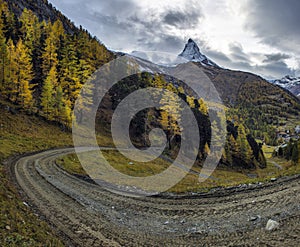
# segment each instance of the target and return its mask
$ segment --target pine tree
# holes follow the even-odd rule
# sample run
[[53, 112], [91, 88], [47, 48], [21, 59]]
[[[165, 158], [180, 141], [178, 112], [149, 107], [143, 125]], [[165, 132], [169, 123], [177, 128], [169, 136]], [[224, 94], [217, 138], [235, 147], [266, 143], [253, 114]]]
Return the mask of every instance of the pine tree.
[[[93, 87], [91, 84], [88, 88], [87, 84], [81, 91], [81, 97], [78, 98], [76, 103], [77, 105], [76, 110], [76, 121], [81, 124], [84, 119], [83, 120], [83, 115], [87, 116], [91, 111], [91, 108], [93, 104]], [[85, 112], [85, 114], [82, 113]]]
[[247, 140], [245, 129], [243, 125], [241, 123], [238, 127], [238, 136], [236, 141], [238, 146], [241, 158], [243, 160], [247, 163], [249, 163], [253, 157], [253, 153], [251, 148]]
[[223, 156], [225, 160], [228, 164], [229, 165], [231, 165], [231, 167], [233, 162], [232, 158], [232, 154], [230, 148], [229, 141], [230, 143], [230, 136], [232, 137], [232, 135], [229, 136], [227, 136], [227, 138], [224, 148], [224, 152]]
[[204, 148], [204, 153], [206, 156], [210, 154], [210, 149], [208, 144], [206, 141]]
[[22, 39], [24, 44], [27, 48], [30, 54], [33, 55], [34, 49], [36, 49], [39, 44], [41, 33], [40, 23], [36, 15], [31, 11], [25, 8], [20, 18], [21, 26], [20, 30], [22, 34]]
[[92, 69], [90, 65], [83, 59], [81, 59], [79, 60], [78, 69], [78, 78], [81, 85], [82, 83], [82, 85], [86, 83], [90, 77], [92, 73]]
[[202, 98], [200, 98], [199, 101], [199, 105], [200, 105], [199, 109], [202, 114], [204, 115], [208, 115], [208, 108], [206, 104]]
[[16, 55], [15, 46], [12, 40], [10, 38], [7, 43], [7, 56], [8, 60], [7, 75], [7, 82], [5, 86], [6, 87], [4, 92], [7, 96], [7, 98], [13, 102], [17, 102], [18, 87], [17, 74], [18, 68], [18, 64], [16, 59]]
[[292, 150], [292, 154], [291, 159], [294, 164], [298, 163], [299, 157], [299, 150], [298, 143], [295, 143], [293, 146]]
[[33, 105], [33, 100], [32, 91], [33, 85], [30, 85], [30, 83], [33, 78], [32, 64], [28, 49], [24, 46], [21, 40], [20, 40], [17, 45], [16, 47], [16, 51], [19, 63], [19, 72], [18, 76], [19, 76], [18, 81], [20, 85], [19, 94], [19, 102], [24, 105], [25, 108], [31, 108]]
[[227, 162], [232, 165], [233, 165], [234, 157], [238, 157], [239, 151], [237, 143], [234, 137], [230, 134], [229, 138], [228, 139], [225, 147], [227, 159]]
[[195, 104], [194, 101], [195, 99], [193, 97], [187, 96], [186, 100], [187, 98], [187, 102], [191, 108], [195, 108]]
[[1, 9], [3, 22], [5, 27], [5, 36], [7, 40], [11, 39], [14, 41], [18, 40], [19, 36], [19, 21], [18, 19], [13, 12], [9, 11], [9, 10], [6, 3], [5, 2], [1, 4]]
[[63, 106], [61, 115], [62, 117], [62, 122], [66, 127], [70, 128], [72, 124], [72, 110], [70, 104], [71, 106], [71, 102], [67, 101], [66, 101]]
[[42, 63], [41, 59], [41, 55], [43, 51], [43, 47], [42, 40], [43, 33], [44, 23], [39, 21], [38, 17], [30, 10], [26, 9], [25, 8], [20, 18], [21, 27], [20, 30], [22, 39], [24, 44], [28, 50], [32, 60], [34, 76], [35, 80], [39, 81], [43, 79], [41, 73], [41, 63]]
[[64, 116], [63, 117], [64, 109], [64, 105], [63, 92], [61, 86], [58, 86], [56, 89], [54, 102], [55, 116], [55, 120], [59, 122], [63, 122]]
[[53, 120], [55, 115], [54, 102], [54, 87], [56, 87], [58, 82], [57, 83], [57, 79], [56, 66], [54, 65], [51, 69], [44, 83], [44, 84], [41, 96], [41, 103], [42, 109], [44, 113], [49, 120]]
[[62, 88], [67, 101], [71, 102], [70, 108], [74, 103], [78, 96], [83, 84], [80, 80], [79, 66], [78, 64], [79, 62], [76, 53], [73, 40], [69, 39], [67, 43], [65, 45], [62, 52], [63, 52], [63, 58], [60, 62], [60, 75], [59, 75]]
[[56, 38], [53, 29], [52, 31], [53, 28], [51, 24], [52, 23], [47, 24], [50, 26], [50, 32], [45, 42], [45, 47], [44, 51], [42, 55], [42, 70], [44, 75], [47, 75], [53, 66], [58, 64], [58, 60], [57, 49], [58, 44], [57, 37]]
[[180, 103], [176, 100], [175, 95], [172, 94], [172, 92], [176, 92], [176, 88], [171, 84], [168, 84], [167, 89], [168, 91], [163, 94], [160, 103], [162, 105], [161, 110], [161, 117], [160, 121], [162, 126], [167, 130], [167, 138], [169, 146], [169, 149], [171, 149], [171, 140], [172, 136], [176, 135], [180, 135], [181, 131], [181, 130], [178, 124], [180, 122], [181, 118], [181, 107]]
[[2, 18], [0, 18], [0, 90], [5, 94], [6, 94], [5, 92], [7, 87], [6, 82], [7, 84], [7, 75], [8, 59], [7, 61], [8, 56], [7, 52], [6, 39], [4, 33], [4, 24]]

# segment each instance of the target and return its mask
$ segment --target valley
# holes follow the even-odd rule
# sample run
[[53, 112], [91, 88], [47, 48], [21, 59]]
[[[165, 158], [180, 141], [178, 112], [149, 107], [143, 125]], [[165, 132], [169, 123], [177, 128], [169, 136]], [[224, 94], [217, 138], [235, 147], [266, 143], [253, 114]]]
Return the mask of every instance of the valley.
[[[112, 50], [81, 26], [78, 27], [47, 0], [0, 0], [0, 228], [0, 245], [4, 247], [25, 246], [230, 246], [296, 246], [300, 241], [299, 209], [300, 197], [300, 117], [299, 78], [287, 76], [280, 80], [268, 80], [257, 74], [225, 68], [209, 56], [222, 57], [217, 50], [206, 49], [210, 55], [202, 54], [202, 46], [209, 47], [205, 42], [189, 38], [180, 55], [163, 52], [133, 52], [129, 54]], [[230, 44], [227, 62], [234, 51], [243, 52], [242, 46]], [[270, 55], [259, 56], [252, 51], [247, 59], [242, 53], [243, 65], [253, 57], [262, 59]], [[169, 14], [165, 18], [167, 28], [178, 19]], [[143, 95], [126, 102], [137, 91], [144, 91]], [[275, 59], [291, 59], [287, 54], [276, 54]], [[81, 159], [81, 154], [87, 154], [90, 169]], [[173, 185], [160, 191], [162, 184], [174, 180]], [[143, 189], [147, 182], [158, 190]], [[176, 180], [178, 174], [185, 174], [180, 181]], [[114, 64], [120, 66], [114, 75]], [[116, 176], [115, 170], [127, 178]], [[104, 28], [105, 18], [98, 29]], [[116, 83], [108, 87], [110, 79]], [[128, 75], [119, 80], [119, 74]], [[171, 38], [166, 46], [173, 44]], [[242, 57], [236, 55], [236, 62]]]

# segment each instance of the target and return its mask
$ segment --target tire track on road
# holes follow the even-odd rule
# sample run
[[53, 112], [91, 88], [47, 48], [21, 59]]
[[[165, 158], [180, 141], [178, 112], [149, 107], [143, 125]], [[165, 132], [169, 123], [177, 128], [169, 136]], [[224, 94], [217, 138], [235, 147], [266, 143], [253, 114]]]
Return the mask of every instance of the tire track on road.
[[[12, 161], [8, 164], [15, 180], [26, 195], [29, 202], [36, 207], [42, 215], [68, 237], [75, 246], [159, 246], [166, 245], [179, 246], [185, 245], [189, 246], [240, 245], [253, 245], [271, 243], [280, 244], [284, 243], [293, 246], [300, 242], [299, 230], [300, 194], [299, 176], [280, 179], [275, 182], [258, 187], [241, 189], [237, 188], [220, 190], [212, 193], [180, 197], [149, 197], [135, 198], [113, 193], [98, 185], [84, 181], [65, 172], [54, 163], [59, 156], [74, 152], [72, 148], [47, 151], [23, 157]], [[264, 226], [269, 218], [277, 220], [281, 223], [281, 227], [275, 233], [265, 231]], [[250, 218], [259, 215], [259, 220], [251, 221]], [[280, 235], [289, 237], [283, 239]]]

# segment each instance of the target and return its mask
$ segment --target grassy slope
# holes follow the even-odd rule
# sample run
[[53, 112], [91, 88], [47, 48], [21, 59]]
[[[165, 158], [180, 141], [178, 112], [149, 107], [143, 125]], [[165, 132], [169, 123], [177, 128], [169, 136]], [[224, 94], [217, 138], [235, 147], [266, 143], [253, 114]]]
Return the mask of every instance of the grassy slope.
[[[49, 226], [32, 213], [22, 202], [16, 190], [7, 177], [3, 166], [0, 166], [0, 243], [1, 246], [61, 246], [63, 245]], [[22, 113], [14, 114], [9, 113], [3, 105], [8, 103], [0, 101], [0, 162], [9, 156], [14, 154], [42, 150], [54, 147], [67, 146], [72, 144], [71, 133], [62, 132], [59, 127], [54, 126], [36, 117], [26, 115]], [[254, 171], [258, 174], [259, 178], [252, 180], [247, 177], [246, 172], [253, 173], [253, 171], [249, 171], [239, 172], [227, 170], [216, 170], [213, 175], [217, 180], [210, 179], [199, 185], [197, 176], [190, 174], [180, 183], [170, 190], [174, 192], [179, 192], [197, 190], [203, 190], [218, 186], [228, 186], [246, 182], [253, 182], [266, 179], [271, 176], [278, 176], [299, 173], [300, 166], [291, 166], [291, 164], [282, 160], [274, 160], [270, 159], [267, 169]], [[137, 176], [154, 174], [160, 172], [163, 166], [165, 168], [170, 164], [162, 160], [158, 159], [155, 164], [145, 165], [141, 168], [140, 164], [135, 163], [131, 166], [128, 160], [119, 155], [115, 154], [114, 151], [108, 151], [106, 155], [110, 162], [114, 163], [116, 168], [131, 175]], [[77, 161], [75, 156], [71, 156], [62, 158], [65, 169], [72, 173], [83, 174], [85, 173]], [[270, 161], [275, 162], [283, 166], [284, 169], [280, 172]], [[265, 152], [270, 153], [273, 149], [266, 147]]]
[[[206, 191], [215, 187], [222, 187], [235, 186], [240, 184], [262, 182], [271, 180], [270, 178], [296, 174], [300, 174], [300, 165], [292, 165], [284, 159], [272, 158], [270, 154], [273, 152], [274, 147], [269, 147], [265, 146], [264, 151], [268, 160], [267, 169], [246, 170], [238, 171], [223, 167], [219, 168], [213, 172], [211, 179], [207, 179], [204, 183], [198, 183], [198, 176], [190, 173], [180, 182], [168, 191], [178, 193], [190, 191]], [[104, 155], [111, 165], [119, 171], [132, 176], [148, 176], [156, 174], [162, 171], [168, 167], [170, 163], [160, 159], [154, 161], [146, 164], [135, 162], [132, 164], [129, 163], [130, 161], [116, 151], [102, 151]], [[80, 163], [75, 154], [70, 154], [58, 159], [57, 162], [63, 169], [72, 174], [86, 175], [86, 173], [81, 166]], [[284, 169], [279, 170], [274, 164], [274, 161]], [[249, 174], [257, 175], [257, 178], [249, 178]], [[194, 167], [193, 169], [200, 172], [201, 168]]]
[[[16, 190], [7, 177], [4, 167], [0, 164], [0, 246], [64, 246], [49, 226], [32, 213], [32, 211], [23, 204]], [[8, 103], [0, 101], [0, 161], [2, 161], [10, 155], [41, 150], [61, 146], [71, 145], [71, 134], [63, 132], [59, 128], [37, 118], [38, 117], [28, 116], [22, 113], [13, 114], [9, 113], [3, 105]]]

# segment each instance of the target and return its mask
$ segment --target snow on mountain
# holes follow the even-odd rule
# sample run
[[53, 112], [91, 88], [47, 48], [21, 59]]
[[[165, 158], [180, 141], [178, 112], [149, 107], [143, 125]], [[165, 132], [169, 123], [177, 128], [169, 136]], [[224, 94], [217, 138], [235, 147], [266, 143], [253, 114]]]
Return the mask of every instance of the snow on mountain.
[[169, 67], [171, 67], [175, 66], [179, 64], [185, 63], [188, 61], [187, 60], [174, 54], [165, 52], [153, 51], [134, 51], [129, 54], [128, 55], [146, 60], [158, 65]]
[[189, 39], [182, 53], [178, 56], [174, 54], [165, 52], [155, 51], [134, 51], [129, 54], [128, 55], [146, 60], [158, 65], [166, 66], [167, 67], [171, 67], [175, 66], [179, 64], [183, 64], [191, 61], [194, 62], [200, 62], [201, 64], [210, 66], [219, 67], [218, 65], [201, 53], [199, 48], [197, 44], [191, 39]]
[[181, 57], [182, 57], [188, 60], [188, 61], [199, 62], [206, 65], [214, 66], [219, 67], [218, 65], [209, 59], [203, 54], [201, 53], [199, 48], [197, 44], [191, 39], [189, 39], [187, 44], [186, 44], [184, 49], [182, 53], [178, 56]]
[[300, 77], [293, 77], [288, 75], [284, 77], [285, 78], [275, 80], [271, 80], [270, 82], [288, 90], [294, 94], [295, 95], [299, 97], [300, 97]]

